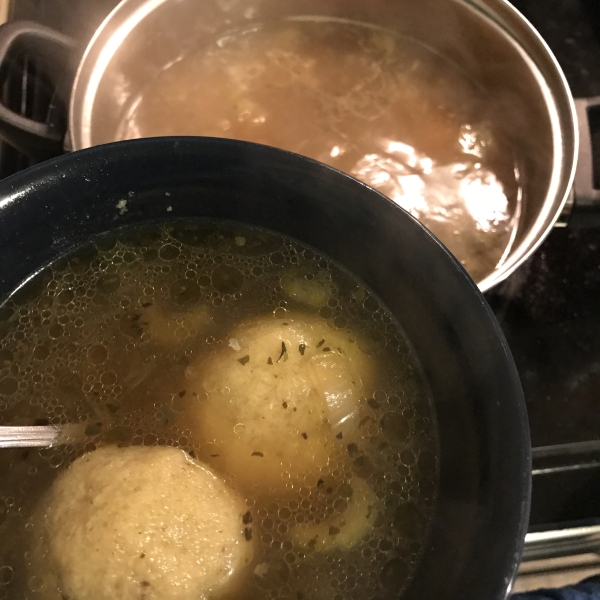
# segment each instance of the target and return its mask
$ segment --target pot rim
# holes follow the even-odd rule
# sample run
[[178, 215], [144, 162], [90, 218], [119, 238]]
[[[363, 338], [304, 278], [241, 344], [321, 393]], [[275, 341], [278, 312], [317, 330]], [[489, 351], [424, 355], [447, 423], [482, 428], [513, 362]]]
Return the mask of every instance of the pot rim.
[[[566, 207], [571, 202], [580, 143], [578, 121], [574, 99], [564, 73], [553, 52], [537, 30], [522, 13], [515, 8], [508, 0], [458, 0], [475, 7], [503, 29], [525, 54], [524, 60], [532, 60], [531, 55], [518, 43], [520, 36], [515, 34], [514, 28], [502, 20], [498, 20], [498, 11], [488, 8], [490, 4], [500, 4], [500, 9], [506, 11], [506, 18], [513, 21], [524, 29], [525, 33], [542, 53], [555, 80], [553, 88], [545, 90], [546, 76], [539, 83], [549, 108], [553, 105], [558, 110], [549, 112], [551, 121], [554, 150], [552, 176], [536, 224], [518, 246], [525, 249], [515, 257], [510, 253], [506, 261], [477, 284], [484, 293], [514, 273], [539, 247], [555, 226]], [[562, 113], [551, 98], [559, 93], [562, 97]], [[539, 69], [540, 65], [536, 61], [534, 65]]]
[[[530, 229], [521, 241], [489, 275], [476, 283], [482, 292], [488, 291], [515, 272], [539, 247], [555, 226], [571, 197], [575, 175], [579, 145], [579, 130], [574, 100], [565, 76], [554, 54], [536, 29], [508, 0], [453, 0], [491, 22], [529, 65], [532, 74], [536, 79], [548, 111], [552, 136], [553, 153], [551, 177], [541, 207]], [[171, 0], [121, 0], [100, 25], [87, 46], [76, 71], [70, 98], [68, 138], [71, 151], [91, 147], [91, 125], [94, 101], [102, 77], [115, 52], [135, 27], [152, 12]]]

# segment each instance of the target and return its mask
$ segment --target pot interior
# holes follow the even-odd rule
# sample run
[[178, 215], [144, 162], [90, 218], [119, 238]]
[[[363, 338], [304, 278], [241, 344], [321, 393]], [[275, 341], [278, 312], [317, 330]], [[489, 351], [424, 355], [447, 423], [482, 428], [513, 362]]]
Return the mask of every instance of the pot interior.
[[[508, 5], [494, 2], [433, 1], [429, 2], [318, 2], [299, 0], [274, 3], [211, 0], [200, 5], [192, 0], [163, 1], [127, 0], [116, 9], [93, 40], [80, 67], [71, 104], [71, 133], [73, 148], [78, 149], [123, 138], [156, 135], [210, 135], [245, 139], [303, 153], [349, 172], [387, 194], [428, 225], [457, 256], [483, 290], [488, 288], [511, 272], [531, 252], [558, 215], [569, 188], [575, 152], [575, 137], [570, 97], [558, 68], [538, 37]], [[249, 131], [212, 127], [211, 97], [219, 105], [227, 104], [228, 95], [218, 96], [219, 82], [186, 89], [165, 76], [190, 56], [208, 55], [226, 40], [286, 22], [290, 19], [323, 19], [350, 27], [352, 23], [394, 33], [398, 45], [405, 44], [420, 62], [439, 62], [423, 98], [434, 95], [441, 86], [440, 97], [458, 94], [448, 108], [474, 104], [468, 115], [483, 128], [489, 127], [493, 137], [487, 140], [485, 132], [478, 142], [492, 155], [490, 170], [475, 177], [469, 193], [485, 216], [483, 221], [447, 216], [457, 209], [446, 204], [464, 170], [480, 169], [472, 147], [466, 165], [441, 152], [433, 162], [443, 206], [436, 215], [419, 209], [418, 204], [435, 202], [418, 190], [411, 192], [416, 176], [427, 171], [430, 159], [426, 148], [447, 144], [438, 140], [447, 126], [435, 111], [416, 111], [420, 98], [407, 108], [406, 123], [412, 122], [423, 142], [422, 147], [407, 137], [372, 140], [387, 145], [380, 159], [385, 162], [399, 155], [397, 171], [382, 184], [381, 163], [371, 164], [368, 152], [361, 162], [336, 156], [343, 144], [335, 145], [326, 154], [301, 140], [312, 114], [291, 100], [289, 114], [283, 109], [279, 124], [298, 122], [296, 129], [264, 135]], [[149, 92], [165, 96], [164, 106], [152, 112], [150, 129], [131, 127], [124, 134], [123, 125]], [[465, 116], [465, 130], [450, 144], [468, 146], [472, 129]], [[171, 87], [174, 95], [183, 95], [190, 115], [171, 106]], [[205, 125], [194, 114], [195, 102], [200, 113], [207, 113]], [[400, 103], [411, 103], [410, 94], [400, 95]], [[502, 229], [502, 236], [491, 239], [492, 232]], [[281, 47], [286, 43], [275, 37], [272, 43]], [[173, 128], [169, 126], [175, 112], [179, 113]], [[379, 125], [386, 131], [393, 121]], [[468, 202], [462, 187], [457, 193]], [[253, 66], [237, 65], [242, 71]], [[333, 40], [341, 35], [334, 29]], [[360, 103], [373, 101], [359, 97]], [[468, 230], [473, 227], [473, 242]]]

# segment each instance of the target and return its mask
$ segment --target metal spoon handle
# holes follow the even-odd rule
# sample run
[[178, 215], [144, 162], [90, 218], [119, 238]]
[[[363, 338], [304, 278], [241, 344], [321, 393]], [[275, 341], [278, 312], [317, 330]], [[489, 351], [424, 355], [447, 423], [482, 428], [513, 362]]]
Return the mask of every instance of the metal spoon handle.
[[86, 423], [80, 423], [76, 424], [63, 424], [55, 426], [51, 425], [45, 426], [0, 426], [0, 448], [31, 447], [47, 447], [78, 442], [85, 438]]
[[0, 448], [31, 447], [51, 447], [57, 443], [60, 433], [60, 428], [53, 426], [0, 426]]

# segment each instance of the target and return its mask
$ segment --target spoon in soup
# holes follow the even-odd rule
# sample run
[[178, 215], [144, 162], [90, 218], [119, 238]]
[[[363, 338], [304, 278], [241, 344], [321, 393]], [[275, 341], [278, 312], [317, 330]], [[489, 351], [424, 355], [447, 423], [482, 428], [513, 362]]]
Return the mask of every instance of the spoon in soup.
[[50, 447], [72, 443], [82, 440], [86, 435], [86, 430], [89, 424], [85, 423], [77, 424], [30, 426], [0, 426], [0, 448]]

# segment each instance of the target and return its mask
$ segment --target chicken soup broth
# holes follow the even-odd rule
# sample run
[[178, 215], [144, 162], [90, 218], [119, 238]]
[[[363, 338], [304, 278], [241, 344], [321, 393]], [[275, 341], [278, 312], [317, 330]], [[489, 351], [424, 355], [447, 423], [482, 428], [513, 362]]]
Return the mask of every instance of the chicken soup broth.
[[407, 585], [424, 548], [436, 496], [438, 456], [434, 415], [418, 363], [397, 321], [371, 290], [348, 271], [323, 254], [289, 237], [235, 223], [203, 221], [163, 223], [115, 232], [50, 265], [11, 296], [0, 308], [0, 425], [75, 424], [67, 443], [52, 448], [0, 450], [0, 598], [30, 599], [145, 598], [365, 599], [397, 594]]
[[115, 139], [173, 135], [202, 135], [238, 139], [261, 143], [303, 154], [347, 172], [385, 194], [420, 220], [454, 253], [477, 282], [501, 264], [512, 247], [520, 216], [521, 194], [521, 167], [515, 151], [524, 145], [514, 141], [514, 132], [499, 117], [507, 100], [503, 94], [488, 94], [451, 61], [420, 42], [390, 30], [351, 21], [306, 16], [229, 32], [206, 46], [181, 55], [150, 81], [125, 111]]

